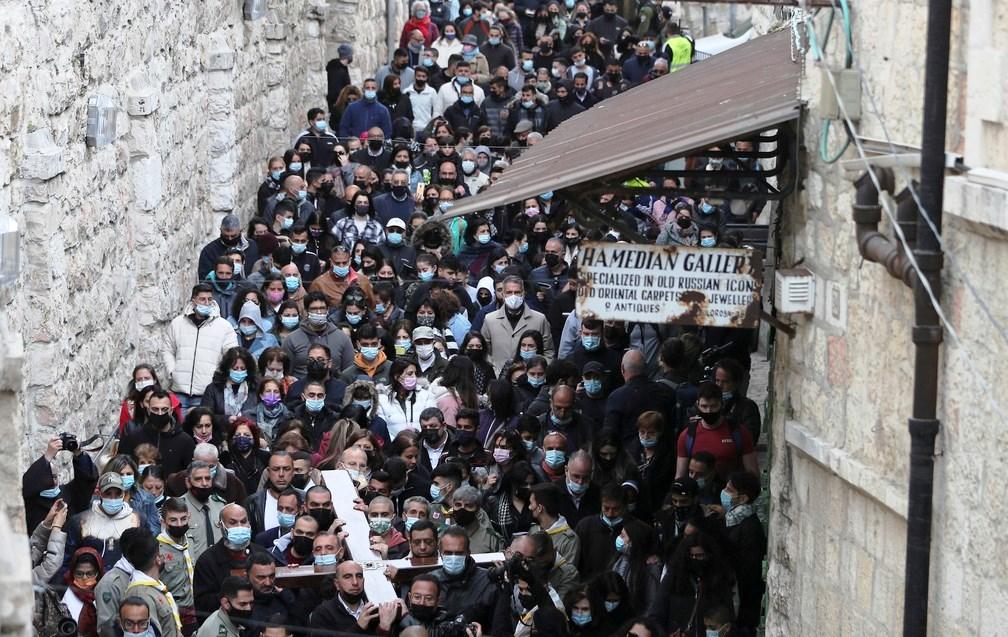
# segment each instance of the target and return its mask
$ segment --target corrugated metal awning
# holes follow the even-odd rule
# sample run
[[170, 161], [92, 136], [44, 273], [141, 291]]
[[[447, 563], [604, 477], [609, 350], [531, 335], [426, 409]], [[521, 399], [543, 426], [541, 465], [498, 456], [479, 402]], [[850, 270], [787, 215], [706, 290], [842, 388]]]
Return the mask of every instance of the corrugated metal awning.
[[478, 195], [461, 200], [443, 218], [459, 216], [504, 205], [547, 192], [589, 183], [602, 177], [648, 167], [727, 141], [732, 141], [798, 117], [800, 112], [799, 85], [801, 62], [792, 60], [792, 35], [789, 28], [751, 40], [731, 50], [639, 86], [605, 101], [561, 124], [539, 143], [525, 151], [501, 176], [498, 181]]

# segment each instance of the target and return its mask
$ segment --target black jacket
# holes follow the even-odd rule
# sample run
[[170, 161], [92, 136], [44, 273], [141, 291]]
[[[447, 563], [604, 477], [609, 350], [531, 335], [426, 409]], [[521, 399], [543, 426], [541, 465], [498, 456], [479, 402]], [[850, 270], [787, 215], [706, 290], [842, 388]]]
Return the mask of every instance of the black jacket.
[[[582, 580], [588, 580], [591, 576], [605, 571], [615, 553], [615, 540], [620, 534], [625, 525], [647, 526], [632, 516], [625, 514], [623, 522], [610, 527], [603, 521], [600, 515], [596, 515], [582, 519], [575, 527], [575, 531], [580, 541], [580, 555], [578, 567]], [[643, 533], [650, 533], [650, 529], [645, 529]]]
[[487, 570], [477, 566], [472, 559], [468, 557], [466, 566], [462, 573], [456, 576], [449, 575], [442, 567], [430, 572], [441, 584], [439, 605], [452, 617], [463, 614], [467, 622], [478, 622], [482, 626], [491, 627], [498, 594], [498, 585], [490, 579]]
[[337, 596], [316, 607], [310, 614], [309, 627], [322, 630], [356, 634], [374, 634], [363, 630], [359, 626], [356, 619], [348, 613], [341, 601]]
[[222, 539], [206, 550], [198, 559], [195, 565], [193, 580], [194, 602], [196, 611], [208, 614], [220, 608], [220, 590], [224, 579], [239, 570], [243, 577], [246, 573], [245, 564], [247, 559], [251, 552], [264, 552], [262, 548], [250, 543], [249, 547], [240, 553], [240, 560], [235, 560], [232, 556], [232, 551], [226, 547]]
[[275, 615], [282, 617], [282, 623], [295, 626], [300, 626], [304, 624], [303, 618], [296, 612], [297, 600], [295, 593], [290, 589], [285, 589], [268, 594], [255, 593], [252, 609], [251, 621], [258, 625], [264, 625]]
[[585, 364], [592, 361], [598, 362], [604, 367], [606, 376], [604, 383], [604, 390], [610, 393], [624, 384], [624, 380], [621, 373], [621, 353], [602, 344], [594, 350], [590, 351], [585, 349], [579, 339], [575, 344], [573, 350], [568, 359], [575, 364], [579, 372], [583, 371]]
[[[226, 384], [230, 382], [226, 379], [222, 380], [216, 379], [205, 387], [200, 406], [210, 409], [220, 424], [221, 429], [226, 429], [227, 421], [225, 414], [225, 398]], [[257, 390], [252, 379], [245, 381], [247, 388], [247, 398], [241, 408], [241, 412], [248, 410], [254, 411], [257, 403]]]
[[158, 450], [162, 459], [160, 464], [166, 476], [186, 468], [192, 460], [195, 443], [194, 439], [182, 430], [173, 417], [172, 430], [168, 432], [156, 431], [148, 426], [143, 426], [126, 435], [119, 443], [118, 454], [132, 455], [135, 448], [141, 444], [147, 443], [155, 446]]
[[585, 111], [585, 108], [576, 101], [570, 93], [567, 101], [563, 101], [557, 100], [550, 103], [547, 107], [549, 125], [551, 130], [566, 120]]
[[[626, 448], [630, 451], [633, 443], [638, 441], [637, 420], [641, 413], [653, 410], [658, 411], [664, 416], [666, 423], [674, 423], [676, 401], [673, 390], [667, 386], [652, 381], [642, 376], [637, 376], [609, 395], [603, 428], [617, 434], [623, 441]], [[667, 434], [674, 433], [671, 429]]]
[[762, 562], [767, 550], [767, 540], [761, 523], [757, 515], [753, 514], [738, 524], [726, 529], [726, 535], [731, 545], [731, 556], [739, 592], [740, 602], [737, 622], [742, 626], [755, 629], [759, 621], [764, 585], [762, 573]]

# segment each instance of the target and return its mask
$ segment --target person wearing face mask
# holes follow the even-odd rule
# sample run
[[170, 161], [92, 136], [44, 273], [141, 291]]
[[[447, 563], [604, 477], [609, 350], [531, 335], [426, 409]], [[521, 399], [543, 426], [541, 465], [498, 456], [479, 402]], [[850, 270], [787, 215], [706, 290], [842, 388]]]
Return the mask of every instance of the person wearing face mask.
[[633, 85], [643, 82], [650, 72], [654, 63], [654, 58], [651, 48], [646, 41], [637, 42], [634, 55], [623, 63], [622, 70], [622, 74], [624, 79]]
[[704, 517], [704, 511], [698, 500], [698, 486], [695, 480], [687, 477], [674, 480], [664, 501], [661, 510], [656, 513], [656, 524], [662, 548], [666, 554], [671, 553], [686, 533], [687, 526], [691, 520]]
[[[388, 219], [385, 228], [385, 242], [381, 244], [379, 248], [386, 262], [392, 264], [393, 270], [398, 272], [404, 270], [406, 265], [414, 269], [417, 256], [416, 249], [406, 241], [406, 221], [397, 216], [393, 216]], [[397, 188], [397, 175], [393, 173], [393, 189]], [[406, 200], [412, 207], [412, 199], [407, 193]], [[388, 196], [395, 196], [396, 192], [394, 189]], [[402, 186], [400, 176], [399, 185]]]
[[[281, 190], [276, 196], [267, 201], [264, 213], [266, 220], [275, 222], [271, 229], [276, 234], [281, 234], [297, 221], [302, 221], [312, 214], [317, 212], [315, 204], [309, 200], [306, 180], [299, 174], [288, 172], [282, 177]], [[282, 210], [294, 210], [293, 221], [284, 223]], [[244, 251], [248, 263], [255, 263], [255, 258], [248, 262], [248, 254]]]
[[504, 307], [488, 314], [485, 319], [481, 331], [489, 346], [490, 359], [496, 370], [502, 370], [506, 362], [518, 348], [520, 337], [523, 332], [529, 329], [537, 330], [543, 336], [544, 346], [544, 356], [548, 359], [552, 359], [554, 351], [551, 333], [548, 322], [543, 314], [529, 308], [525, 301], [525, 282], [518, 276], [510, 275], [503, 280], [503, 293]]
[[628, 90], [629, 84], [622, 76], [622, 64], [613, 58], [606, 60], [605, 75], [596, 79], [593, 85], [593, 95], [600, 101], [604, 100]]
[[410, 357], [398, 357], [393, 361], [389, 371], [389, 386], [379, 388], [377, 416], [384, 420], [387, 426], [389, 436], [394, 439], [401, 431], [408, 429], [416, 430], [420, 429], [420, 415], [426, 409], [434, 405], [434, 401], [428, 390], [426, 381], [419, 383], [417, 373], [417, 362]]
[[121, 475], [113, 472], [107, 472], [100, 477], [98, 484], [99, 497], [94, 500], [88, 510], [73, 516], [67, 523], [64, 565], [61, 574], [69, 572], [70, 559], [76, 552], [78, 548], [89, 547], [93, 548], [103, 563], [114, 564], [121, 556], [120, 537], [127, 528], [146, 527], [141, 517], [124, 499], [125, 488]]
[[399, 559], [408, 555], [410, 547], [409, 542], [392, 524], [395, 510], [393, 502], [390, 498], [380, 495], [373, 498], [368, 506], [367, 515], [370, 532], [371, 549], [381, 555], [383, 559]]
[[247, 350], [254, 357], [258, 357], [262, 352], [271, 347], [278, 347], [279, 343], [272, 333], [272, 321], [263, 318], [259, 305], [250, 301], [246, 301], [241, 308], [238, 320], [236, 322], [236, 334], [239, 340], [239, 346]]
[[[370, 195], [364, 192], [359, 192], [352, 197], [351, 202], [352, 215], [338, 221], [333, 227], [331, 233], [341, 246], [345, 246], [349, 250], [358, 239], [368, 244], [379, 245], [384, 242], [385, 237], [382, 223], [375, 218], [375, 212]], [[332, 275], [342, 280], [346, 280], [350, 272], [342, 272], [335, 268], [344, 266], [336, 264], [339, 260], [331, 256], [330, 259], [333, 265]], [[313, 290], [319, 280], [313, 283]]]
[[254, 242], [251, 242], [243, 236], [241, 222], [238, 216], [234, 214], [228, 214], [222, 219], [220, 229], [220, 236], [204, 246], [200, 253], [197, 270], [197, 276], [199, 280], [204, 280], [213, 269], [217, 259], [225, 254], [229, 249], [238, 249], [245, 257], [245, 262], [254, 263], [258, 258], [257, 248]]
[[473, 85], [473, 95], [474, 103], [478, 106], [483, 102], [485, 94], [482, 88], [474, 83], [489, 79], [489, 72], [485, 58], [478, 50], [476, 41], [473, 36], [466, 36], [463, 41], [464, 50], [462, 55], [463, 59], [456, 62], [454, 66], [454, 75], [451, 81], [444, 84], [438, 89], [438, 99], [435, 105], [434, 116], [439, 118], [453, 104], [457, 101], [462, 93], [461, 88], [466, 85]]
[[442, 532], [439, 542], [439, 549], [442, 566], [431, 572], [431, 576], [438, 580], [443, 591], [441, 599], [449, 616], [462, 615], [466, 622], [476, 622], [483, 626], [491, 627], [493, 611], [496, 605], [498, 592], [497, 584], [491, 580], [486, 569], [480, 567], [472, 560], [468, 537], [463, 529], [457, 526], [450, 526]]
[[[405, 245], [405, 223], [409, 216], [415, 210], [415, 203], [411, 194], [409, 185], [410, 181], [409, 173], [404, 169], [397, 168], [392, 171], [390, 192], [383, 193], [372, 200], [378, 221], [386, 226], [385, 240], [378, 247], [387, 245], [401, 247]], [[402, 221], [402, 230], [398, 232], [399, 236], [393, 239], [388, 236], [389, 223], [393, 220]], [[391, 262], [398, 264], [397, 260]]]
[[163, 459], [163, 468], [168, 474], [180, 470], [191, 460], [195, 443], [193, 439], [183, 431], [174, 416], [169, 393], [161, 389], [154, 389], [148, 396], [147, 418], [144, 425], [127, 434], [120, 442], [119, 449], [120, 454], [131, 455], [137, 446], [145, 443], [153, 445], [157, 448]]
[[507, 123], [505, 127], [505, 134], [509, 137], [519, 132], [518, 128], [520, 123], [528, 122], [530, 126], [525, 132], [537, 132], [545, 134], [553, 127], [546, 108], [548, 101], [532, 84], [526, 84], [521, 90], [520, 94], [509, 107]]
[[475, 102], [474, 93], [475, 85], [471, 83], [459, 87], [459, 99], [445, 109], [443, 116], [453, 129], [465, 128], [474, 131], [485, 123], [480, 106]]
[[379, 86], [374, 78], [366, 78], [363, 83], [362, 88], [363, 98], [348, 104], [340, 120], [339, 133], [339, 138], [359, 138], [361, 134], [374, 126], [381, 128], [386, 138], [391, 137], [392, 133], [391, 115], [386, 107], [378, 101], [377, 97]]
[[452, 523], [462, 528], [466, 534], [471, 552], [480, 553], [487, 553], [499, 551], [503, 542], [502, 538], [493, 528], [489, 517], [481, 505], [483, 498], [479, 490], [469, 485], [463, 485], [452, 493]]
[[409, 42], [413, 31], [418, 29], [423, 37], [424, 46], [429, 46], [440, 37], [440, 31], [437, 24], [432, 19], [430, 5], [426, 0], [414, 0], [410, 5], [410, 17], [406, 22], [403, 27], [399, 41], [399, 47], [405, 49]]
[[[124, 503], [129, 505], [132, 510], [139, 515], [144, 527], [152, 533], [156, 533], [160, 531], [161, 524], [155, 497], [142, 488], [141, 481], [141, 473], [132, 456], [120, 454], [109, 459], [104, 466], [104, 473], [114, 472], [121, 476], [124, 485], [123, 496]], [[145, 447], [150, 448], [153, 453], [158, 453], [152, 445], [138, 445], [135, 455], [139, 455], [139, 450]]]
[[637, 517], [646, 519], [661, 508], [669, 484], [673, 480], [675, 472], [673, 446], [674, 442], [671, 435], [665, 435], [668, 427], [662, 414], [656, 411], [646, 411], [637, 418], [637, 444], [630, 447], [629, 451], [637, 462], [642, 492], [638, 498]]
[[694, 219], [691, 204], [685, 201], [680, 201], [675, 204], [674, 211], [674, 217], [664, 225], [656, 241], [656, 245], [672, 245], [695, 246], [699, 244], [699, 229]]
[[[222, 579], [218, 590], [212, 593], [214, 609], [203, 623], [195, 637], [240, 637], [246, 633], [246, 626], [252, 615], [255, 596], [253, 586], [246, 577], [230, 575]], [[242, 567], [241, 571], [247, 570]]]
[[267, 202], [278, 194], [282, 190], [281, 180], [286, 170], [286, 166], [282, 157], [278, 156], [271, 156], [267, 162], [267, 170], [266, 175], [257, 192], [257, 214], [261, 216], [265, 214], [266, 206]]
[[767, 541], [756, 510], [756, 501], [761, 491], [759, 475], [745, 471], [734, 471], [720, 495], [720, 506], [709, 507], [719, 516], [723, 516], [725, 535], [729, 543], [732, 562], [736, 575], [740, 601], [737, 626], [754, 632], [759, 625], [761, 602], [765, 586], [762, 573], [762, 562], [767, 550]]
[[[718, 604], [707, 607], [703, 614], [704, 637], [742, 637], [746, 635], [755, 634], [755, 628], [751, 632], [743, 627], [741, 623], [735, 622], [735, 615], [730, 606], [723, 604]], [[742, 613], [740, 608], [740, 619]]]
[[385, 137], [382, 129], [373, 125], [367, 132], [366, 145], [350, 155], [350, 161], [370, 168], [376, 173], [381, 173], [391, 166], [392, 160], [392, 149], [385, 144]]
[[698, 501], [703, 505], [720, 504], [720, 492], [724, 485], [717, 477], [715, 470], [715, 458], [709, 451], [696, 451], [689, 462], [688, 477], [694, 480], [698, 486]]
[[297, 138], [293, 145], [296, 149], [301, 144], [307, 144], [311, 149], [311, 159], [312, 165], [321, 168], [326, 168], [333, 163], [333, 150], [338, 142], [338, 138], [329, 128], [325, 110], [320, 108], [312, 108], [307, 111], [307, 127]]
[[95, 586], [103, 574], [102, 560], [95, 549], [88, 547], [82, 547], [74, 552], [69, 560], [69, 567], [63, 578], [67, 586], [61, 601], [65, 606], [71, 618], [77, 622], [77, 634], [86, 637], [93, 637], [97, 635], [97, 611], [95, 603]]
[[713, 382], [707, 381], [700, 384], [696, 404], [697, 415], [691, 418], [687, 426], [679, 435], [676, 448], [677, 461], [676, 477], [687, 476], [690, 457], [697, 451], [708, 451], [715, 457], [715, 470], [718, 477], [724, 481], [733, 471], [741, 469], [758, 474], [759, 469], [754, 444], [748, 429], [727, 418], [723, 410], [723, 393], [720, 387]]
[[745, 396], [746, 371], [734, 358], [726, 358], [721, 360], [716, 364], [713, 381], [722, 389], [723, 409], [727, 417], [748, 429], [753, 440], [759, 440], [762, 421], [758, 406], [754, 401]]
[[193, 608], [194, 603], [192, 581], [195, 559], [189, 549], [186, 535], [189, 530], [190, 514], [184, 500], [180, 498], [168, 498], [162, 507], [161, 518], [162, 527], [156, 537], [163, 566], [160, 575], [160, 579], [171, 594], [178, 608], [183, 630], [188, 633], [194, 632], [197, 625], [197, 619]]
[[529, 508], [535, 523], [530, 526], [529, 533], [544, 532], [549, 535], [558, 554], [571, 564], [575, 564], [580, 554], [580, 540], [566, 519], [560, 512], [562, 493], [555, 483], [544, 483], [531, 486]]
[[218, 593], [227, 577], [235, 573], [247, 574], [247, 563], [249, 555], [254, 551], [265, 552], [262, 548], [252, 543], [252, 532], [247, 512], [241, 505], [231, 503], [227, 505], [221, 510], [217, 524], [221, 533], [221, 539], [209, 548], [197, 559], [194, 571], [194, 591], [195, 605], [197, 613], [211, 613], [218, 605]]
[[587, 30], [599, 37], [599, 43], [603, 49], [611, 50], [611, 45], [618, 40], [621, 33], [628, 27], [628, 23], [622, 16], [618, 15], [618, 9], [617, 0], [604, 0], [602, 9], [603, 13], [588, 23]]
[[354, 337], [358, 351], [355, 356], [353, 364], [342, 371], [340, 377], [348, 386], [358, 380], [367, 380], [377, 383], [387, 384], [391, 362], [387, 357], [382, 347], [377, 328], [373, 324], [367, 323], [357, 328]]

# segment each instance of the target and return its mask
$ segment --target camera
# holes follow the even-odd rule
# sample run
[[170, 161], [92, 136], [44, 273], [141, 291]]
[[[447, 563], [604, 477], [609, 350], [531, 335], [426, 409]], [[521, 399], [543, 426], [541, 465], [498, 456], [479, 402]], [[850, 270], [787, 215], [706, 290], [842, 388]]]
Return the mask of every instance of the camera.
[[78, 630], [77, 622], [72, 618], [68, 617], [64, 617], [59, 620], [56, 629], [56, 635], [63, 637], [70, 637], [76, 635]]
[[62, 443], [62, 449], [67, 451], [74, 452], [78, 451], [78, 444], [77, 437], [73, 434], [63, 432], [59, 436]]
[[429, 633], [431, 637], [467, 637], [470, 626], [463, 615], [458, 615], [454, 619], [436, 624]]

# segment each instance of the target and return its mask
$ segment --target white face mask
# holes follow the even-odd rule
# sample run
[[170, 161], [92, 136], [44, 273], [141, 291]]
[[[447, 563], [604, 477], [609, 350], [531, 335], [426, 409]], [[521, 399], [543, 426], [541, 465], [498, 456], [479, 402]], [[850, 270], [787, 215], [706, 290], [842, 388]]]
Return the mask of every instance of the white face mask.
[[428, 360], [434, 356], [434, 345], [416, 345], [416, 351], [420, 359]]
[[516, 310], [522, 307], [524, 303], [524, 295], [513, 295], [505, 297], [504, 302], [507, 308], [511, 310]]

